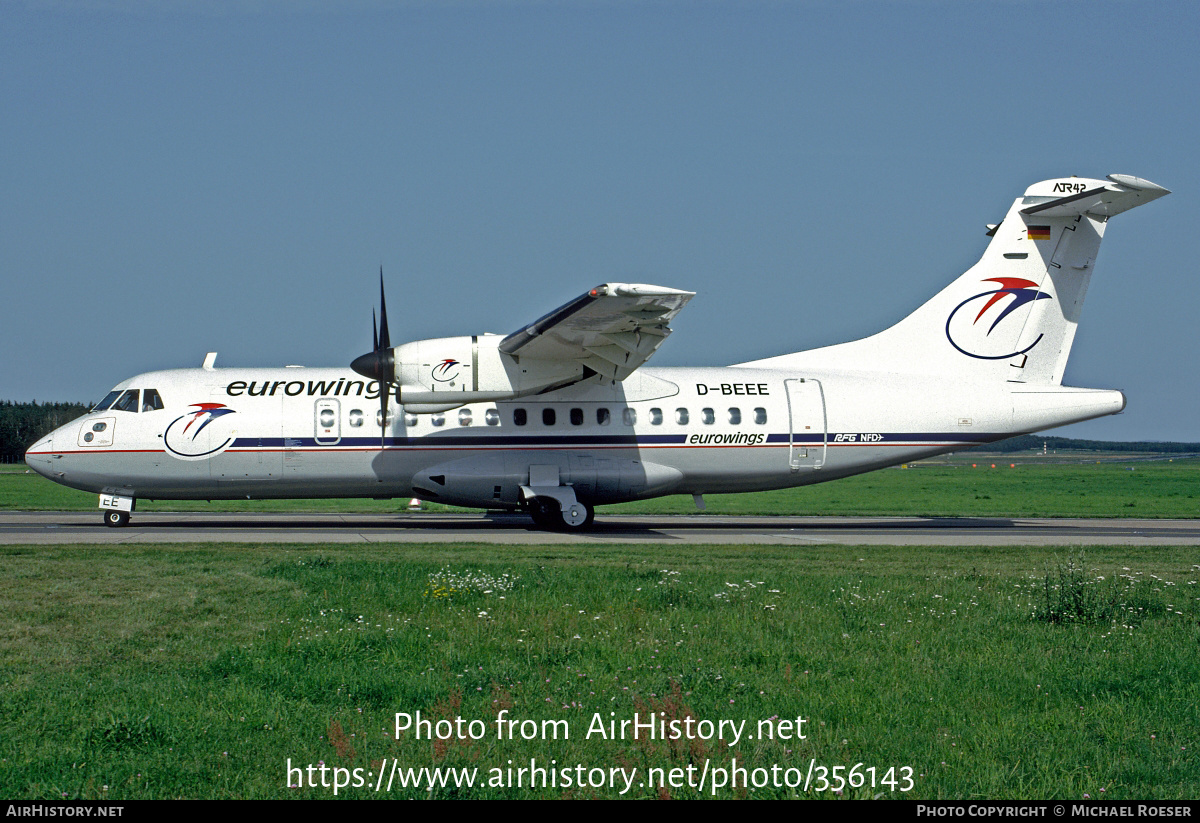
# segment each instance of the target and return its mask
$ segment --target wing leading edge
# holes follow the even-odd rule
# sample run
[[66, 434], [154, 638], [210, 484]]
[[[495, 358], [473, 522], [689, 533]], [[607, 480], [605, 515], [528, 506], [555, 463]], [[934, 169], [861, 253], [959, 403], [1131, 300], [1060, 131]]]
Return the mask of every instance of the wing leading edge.
[[598, 286], [506, 337], [499, 344], [499, 351], [517, 358], [561, 362], [578, 362], [595, 372], [616, 380], [623, 380], [649, 359], [671, 332], [669, 324], [695, 293], [644, 284], [609, 283]]

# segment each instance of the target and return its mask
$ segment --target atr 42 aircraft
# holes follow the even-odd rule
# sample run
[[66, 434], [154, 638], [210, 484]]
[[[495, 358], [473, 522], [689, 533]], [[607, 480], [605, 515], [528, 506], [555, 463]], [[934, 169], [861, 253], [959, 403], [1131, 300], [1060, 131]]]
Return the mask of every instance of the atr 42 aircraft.
[[596, 505], [674, 494], [691, 494], [702, 508], [704, 494], [767, 490], [827, 481], [987, 442], [1120, 412], [1127, 402], [1120, 391], [1064, 387], [1061, 382], [1101, 240], [1109, 217], [1170, 193], [1145, 179], [1114, 174], [1106, 180], [1067, 178], [1036, 183], [1014, 202], [978, 263], [898, 324], [866, 339], [719, 368], [643, 368], [694, 293], [649, 285], [603, 284], [507, 336], [482, 334], [391, 345], [383, 300], [373, 351], [354, 360], [351, 369], [216, 369], [212, 353], [201, 368], [144, 373], [118, 384], [90, 413], [41, 439], [26, 454], [27, 465], [53, 481], [97, 494], [108, 526], [126, 526], [137, 500], [348, 497], [417, 498], [469, 507], [527, 511], [538, 525], [577, 530], [591, 525]]

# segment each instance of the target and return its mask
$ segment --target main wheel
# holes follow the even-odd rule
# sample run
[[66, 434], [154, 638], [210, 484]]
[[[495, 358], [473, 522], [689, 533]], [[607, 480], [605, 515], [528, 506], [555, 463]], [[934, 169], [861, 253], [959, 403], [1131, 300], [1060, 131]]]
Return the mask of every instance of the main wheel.
[[559, 507], [556, 500], [543, 497], [537, 497], [528, 502], [528, 511], [536, 526], [544, 528], [556, 527], [560, 514]]
[[[555, 528], [564, 531], [572, 532], [588, 530], [593, 524], [596, 512], [593, 505], [577, 502], [573, 508], [573, 512], [569, 513], [559, 510], [556, 514]], [[572, 520], [577, 521], [572, 524]]]
[[124, 527], [128, 525], [130, 518], [130, 513], [118, 510], [106, 510], [103, 515], [104, 523], [110, 527]]

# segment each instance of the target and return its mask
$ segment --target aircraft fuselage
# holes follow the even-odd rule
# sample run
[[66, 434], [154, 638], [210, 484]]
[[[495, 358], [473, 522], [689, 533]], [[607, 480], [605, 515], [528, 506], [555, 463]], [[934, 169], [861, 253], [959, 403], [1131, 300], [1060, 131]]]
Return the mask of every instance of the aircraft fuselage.
[[1121, 392], [943, 380], [930, 376], [745, 368], [644, 369], [622, 382], [598, 382], [507, 402], [470, 404], [444, 413], [413, 415], [394, 405], [381, 440], [378, 384], [344, 369], [289, 368], [281, 369], [191, 369], [146, 373], [118, 385], [116, 392], [155, 390], [163, 408], [97, 410], [59, 429], [30, 449], [26, 461], [38, 472], [74, 489], [146, 499], [204, 499], [348, 497], [421, 498], [467, 506], [510, 509], [518, 507], [531, 472], [557, 468], [557, 480], [590, 505], [664, 495], [759, 491], [824, 481], [1122, 410]]

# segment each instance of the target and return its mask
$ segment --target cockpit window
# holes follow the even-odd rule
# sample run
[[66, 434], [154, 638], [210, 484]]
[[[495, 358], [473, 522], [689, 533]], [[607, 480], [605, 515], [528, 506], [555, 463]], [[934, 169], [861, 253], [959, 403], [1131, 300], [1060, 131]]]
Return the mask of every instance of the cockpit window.
[[116, 402], [112, 405], [111, 410], [138, 413], [139, 390], [131, 389], [124, 392]]
[[163, 409], [164, 405], [157, 390], [151, 389], [143, 391], [141, 410], [145, 412]]
[[91, 411], [96, 412], [107, 410], [112, 404], [121, 394], [120, 390], [115, 390], [108, 393]]

